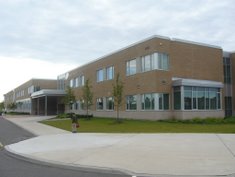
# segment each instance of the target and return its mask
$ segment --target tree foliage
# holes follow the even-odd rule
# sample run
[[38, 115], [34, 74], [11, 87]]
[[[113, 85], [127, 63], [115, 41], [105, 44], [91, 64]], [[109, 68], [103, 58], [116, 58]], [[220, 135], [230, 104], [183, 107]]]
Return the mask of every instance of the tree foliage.
[[123, 83], [120, 78], [120, 74], [119, 73], [116, 75], [115, 84], [113, 86], [113, 90], [112, 94], [114, 98], [114, 104], [116, 108], [117, 114], [117, 122], [120, 122], [119, 113], [120, 107], [122, 103], [123, 88], [123, 86], [124, 88]]
[[0, 111], [3, 111], [5, 109], [4, 102], [1, 102], [0, 105]]
[[89, 109], [93, 102], [93, 92], [91, 91], [92, 87], [90, 84], [90, 82], [88, 78], [85, 82], [85, 84], [82, 91], [83, 91], [82, 96], [82, 101], [84, 102], [84, 106], [86, 110], [86, 117], [89, 119], [88, 113]]
[[11, 110], [15, 110], [17, 108], [17, 104], [15, 103], [9, 103], [7, 106], [7, 108]]
[[66, 92], [66, 94], [64, 98], [64, 104], [67, 105], [71, 106], [75, 101], [76, 101], [75, 96], [72, 89], [70, 88], [72, 87], [67, 87]]

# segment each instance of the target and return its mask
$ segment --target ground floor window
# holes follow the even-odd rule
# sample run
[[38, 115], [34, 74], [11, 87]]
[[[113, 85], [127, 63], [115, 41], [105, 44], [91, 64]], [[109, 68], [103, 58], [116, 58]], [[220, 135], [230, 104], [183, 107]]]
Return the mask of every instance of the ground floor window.
[[232, 97], [230, 96], [226, 96], [225, 99], [225, 116], [227, 117], [232, 116]]
[[175, 87], [174, 90], [174, 109], [177, 110], [181, 109], [181, 98], [183, 98], [183, 100], [184, 110], [214, 110], [221, 109], [221, 90], [218, 88], [199, 87], [191, 86], [182, 86], [181, 85], [182, 89], [179, 87]]
[[103, 110], [103, 98], [97, 98], [96, 103], [97, 110]]
[[167, 93], [148, 93], [146, 94], [142, 94], [141, 99], [142, 97], [142, 110], [168, 110], [169, 108], [169, 94]]
[[106, 109], [109, 110], [114, 110], [114, 101], [113, 97], [107, 97], [106, 100]]
[[129, 110], [136, 110], [137, 108], [137, 96], [135, 95], [130, 95], [126, 97], [126, 109]]

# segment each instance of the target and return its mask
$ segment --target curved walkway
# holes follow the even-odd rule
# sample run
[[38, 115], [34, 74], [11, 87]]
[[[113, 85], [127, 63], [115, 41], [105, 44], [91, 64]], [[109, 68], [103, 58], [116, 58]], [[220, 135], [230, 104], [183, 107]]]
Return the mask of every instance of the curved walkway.
[[[14, 153], [28, 157], [49, 162], [77, 166], [84, 166], [98, 168], [118, 169], [132, 175], [140, 176], [173, 175], [224, 175], [228, 175], [235, 174], [235, 134], [97, 134], [81, 133], [73, 134], [65, 131], [63, 132], [53, 130], [52, 133], [45, 134], [31, 139], [7, 146], [6, 149]], [[25, 118], [35, 123], [38, 124], [30, 118]], [[41, 123], [36, 127], [40, 129]], [[14, 121], [11, 118], [7, 120]], [[37, 131], [34, 129], [34, 133]], [[37, 118], [32, 118], [36, 120]]]

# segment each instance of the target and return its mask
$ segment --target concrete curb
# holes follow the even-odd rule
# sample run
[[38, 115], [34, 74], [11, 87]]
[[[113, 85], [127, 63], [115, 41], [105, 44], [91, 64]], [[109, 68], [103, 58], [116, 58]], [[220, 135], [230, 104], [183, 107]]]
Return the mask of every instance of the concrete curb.
[[[51, 166], [62, 169], [66, 169], [78, 171], [91, 172], [109, 173], [116, 174], [125, 175], [129, 175], [132, 177], [215, 177], [219, 175], [182, 175], [164, 174], [142, 174], [133, 172], [123, 169], [117, 169], [105, 167], [101, 167], [85, 165], [80, 165], [76, 164], [59, 162], [55, 161], [47, 160], [40, 158], [36, 158], [29, 155], [21, 154], [16, 152], [12, 150], [7, 146], [4, 147], [4, 148], [9, 156], [25, 161], [33, 163], [47, 166]], [[228, 177], [234, 177], [235, 175], [235, 174], [226, 174], [228, 175], [223, 175], [221, 176]]]
[[[22, 160], [33, 163], [40, 164], [48, 166], [51, 166], [63, 169], [77, 170], [87, 172], [93, 172], [108, 173], [124, 175], [129, 175], [131, 176], [136, 175], [131, 172], [125, 171], [122, 170], [102, 167], [89, 166], [83, 165], [77, 165], [70, 163], [64, 163], [55, 161], [47, 160], [40, 158], [36, 158], [29, 155], [21, 154], [16, 152], [9, 148], [9, 146], [5, 146], [5, 148], [4, 148], [9, 156]], [[149, 177], [149, 176], [145, 176], [145, 177]], [[154, 177], [152, 176], [150, 176], [150, 177]]]

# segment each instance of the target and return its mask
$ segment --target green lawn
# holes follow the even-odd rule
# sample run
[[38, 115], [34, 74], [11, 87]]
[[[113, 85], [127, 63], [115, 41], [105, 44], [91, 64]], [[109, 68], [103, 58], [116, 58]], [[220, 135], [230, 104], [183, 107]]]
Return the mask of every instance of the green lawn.
[[[196, 122], [164, 121], [159, 121], [137, 120], [123, 120], [122, 123], [116, 123], [114, 119], [104, 118], [92, 118], [91, 120], [79, 119], [80, 128], [77, 130], [80, 132], [85, 132], [108, 133], [235, 133], [235, 125], [234, 121], [230, 122], [222, 122], [224, 121], [218, 122], [209, 121], [201, 122]], [[66, 130], [71, 131], [71, 119], [64, 119], [66, 120], [60, 119], [62, 120], [50, 120], [42, 121], [41, 123], [59, 128]]]

